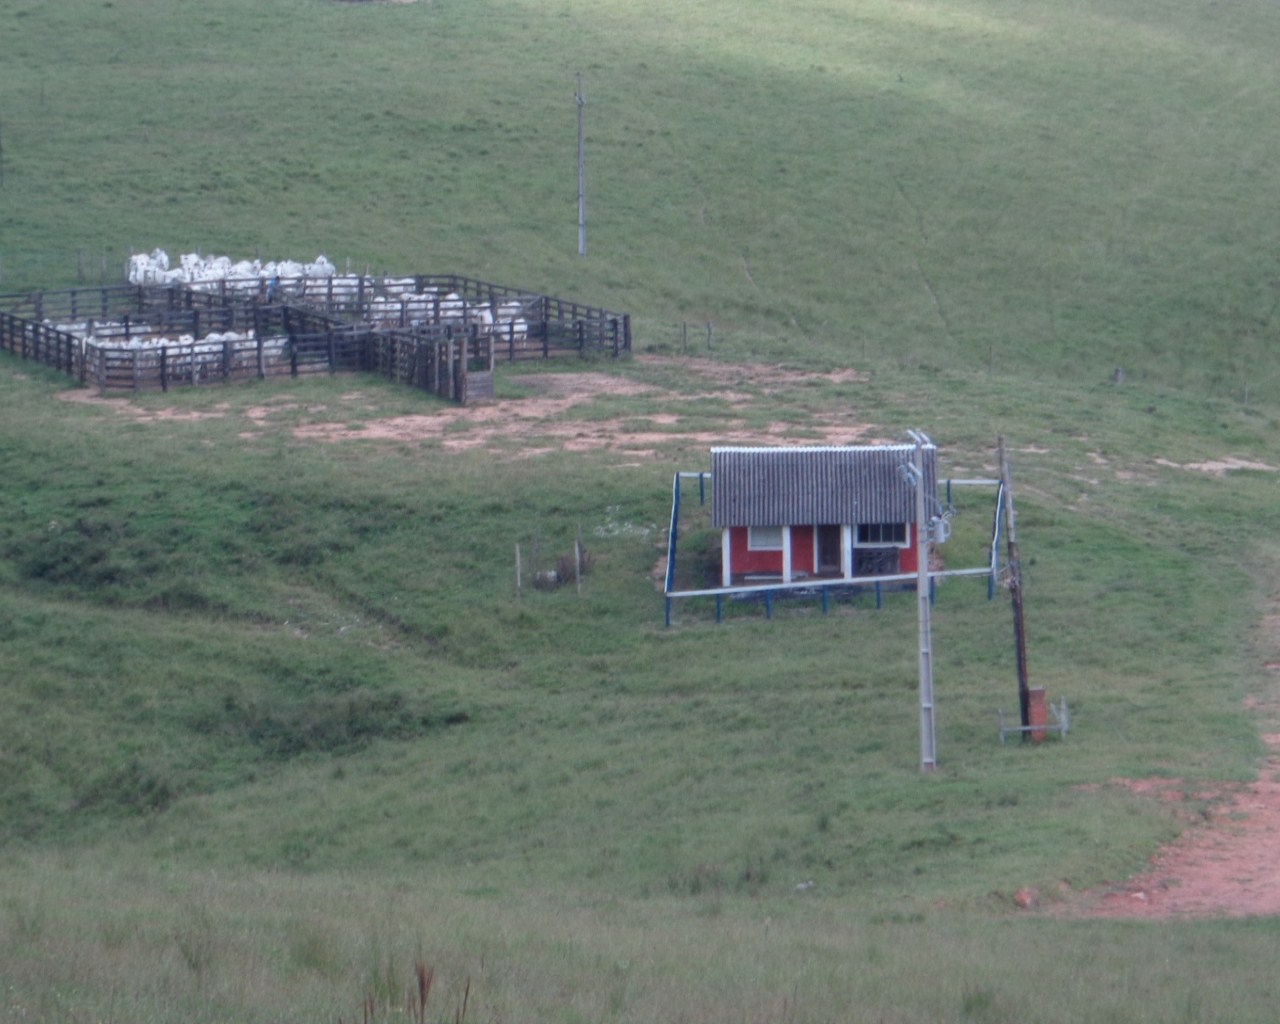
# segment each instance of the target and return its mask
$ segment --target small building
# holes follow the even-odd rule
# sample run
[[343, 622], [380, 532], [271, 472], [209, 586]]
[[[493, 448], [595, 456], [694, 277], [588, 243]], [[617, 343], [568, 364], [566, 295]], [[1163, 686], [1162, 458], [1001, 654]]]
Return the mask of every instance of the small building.
[[[786, 583], [812, 578], [816, 580], [850, 579], [913, 573], [917, 571], [916, 491], [907, 468], [913, 464], [916, 445], [909, 443], [888, 445], [800, 447], [725, 447], [712, 449], [713, 527], [722, 531], [722, 586], [729, 587], [775, 580]], [[923, 445], [925, 494], [932, 499], [937, 493], [936, 445]]]

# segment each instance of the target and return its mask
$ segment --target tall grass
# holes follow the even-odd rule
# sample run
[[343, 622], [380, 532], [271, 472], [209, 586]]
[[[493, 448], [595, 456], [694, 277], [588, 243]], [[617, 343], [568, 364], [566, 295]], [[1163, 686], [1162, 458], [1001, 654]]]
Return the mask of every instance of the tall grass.
[[[852, 916], [807, 893], [762, 901], [730, 902], [720, 897], [567, 903], [548, 890], [503, 900], [436, 887], [424, 895], [420, 878], [352, 879], [249, 874], [234, 878], [140, 866], [121, 873], [80, 859], [8, 866], [4, 881], [20, 879], [25, 894], [0, 912], [10, 956], [0, 1007], [6, 1020], [70, 1021], [88, 1016], [119, 1020], [412, 1020], [422, 997], [417, 965], [432, 971], [426, 1020], [472, 1020], [638, 1021], [680, 1019], [714, 1022], [861, 1019], [903, 1022], [1122, 1020], [1140, 1022], [1270, 1019], [1274, 995], [1267, 963], [1277, 952], [1277, 930], [1270, 921], [1189, 923], [1176, 928], [1010, 919], [999, 922], [940, 909]], [[65, 916], [81, 923], [73, 932], [56, 925]]]

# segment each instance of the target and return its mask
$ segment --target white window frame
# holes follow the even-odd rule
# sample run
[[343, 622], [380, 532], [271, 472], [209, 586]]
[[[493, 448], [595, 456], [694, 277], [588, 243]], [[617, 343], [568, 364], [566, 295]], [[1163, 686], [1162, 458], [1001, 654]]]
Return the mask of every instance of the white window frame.
[[[749, 551], [780, 551], [784, 550], [786, 539], [786, 527], [780, 526], [748, 526], [747, 547]], [[764, 539], [759, 535], [764, 531], [769, 531], [768, 539]], [[776, 530], [776, 541], [772, 538]]]

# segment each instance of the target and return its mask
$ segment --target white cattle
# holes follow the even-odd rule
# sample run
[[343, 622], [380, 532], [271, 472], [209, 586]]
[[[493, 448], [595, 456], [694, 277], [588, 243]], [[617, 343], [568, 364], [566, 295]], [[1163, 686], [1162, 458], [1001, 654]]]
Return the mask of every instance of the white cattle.
[[467, 305], [464, 299], [456, 293], [450, 292], [440, 298], [438, 306], [438, 313], [440, 322], [460, 322], [464, 320], [466, 315]]
[[304, 276], [313, 278], [322, 277], [332, 277], [336, 272], [336, 267], [321, 253], [314, 262], [306, 265], [303, 272]]

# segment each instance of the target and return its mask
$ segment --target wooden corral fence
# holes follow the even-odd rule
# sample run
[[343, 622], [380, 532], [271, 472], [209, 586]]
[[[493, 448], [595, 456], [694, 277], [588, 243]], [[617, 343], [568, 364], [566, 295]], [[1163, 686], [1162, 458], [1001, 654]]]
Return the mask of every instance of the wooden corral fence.
[[348, 370], [371, 372], [461, 403], [492, 397], [496, 342], [491, 335], [481, 333], [475, 325], [427, 324], [414, 328], [385, 327], [373, 328], [366, 324], [352, 324], [303, 308], [286, 306], [283, 319], [288, 339], [288, 372], [295, 376], [303, 373]]
[[[104, 390], [144, 390], [343, 370], [375, 372], [460, 402], [491, 396], [495, 362], [600, 354], [617, 358], [631, 351], [630, 317], [599, 308], [459, 276], [417, 275], [409, 279], [385, 279], [347, 278], [340, 292], [329, 278], [282, 281], [270, 296], [263, 282], [218, 281], [194, 287], [133, 285], [0, 295], [0, 349], [47, 365]], [[450, 305], [460, 297], [468, 310], [490, 310], [487, 319], [458, 314]], [[509, 314], [495, 323], [491, 313], [502, 305]], [[387, 303], [390, 295], [400, 296], [398, 307]]]
[[0, 349], [54, 368], [78, 378], [83, 383], [83, 353], [81, 339], [74, 335], [12, 313], [0, 311]]
[[[499, 341], [500, 358], [507, 361], [554, 358], [560, 356], [601, 354], [616, 357], [630, 354], [632, 344], [630, 316], [552, 296], [457, 275], [418, 274], [403, 278], [372, 278], [354, 275], [336, 275], [331, 277], [283, 279], [278, 287], [282, 297], [292, 305], [301, 305], [345, 319], [367, 322], [374, 317], [385, 317], [385, 305], [379, 310], [379, 301], [392, 294], [409, 300], [401, 306], [398, 328], [414, 325], [415, 311], [425, 308], [413, 299], [428, 297], [429, 322], [440, 326], [452, 318], [447, 308], [451, 295], [460, 298], [468, 309], [496, 310], [503, 306], [516, 306], [526, 327], [520, 331], [510, 322], [495, 325], [493, 332]], [[227, 279], [196, 286], [229, 302], [255, 293], [265, 298], [267, 288], [259, 281]]]

